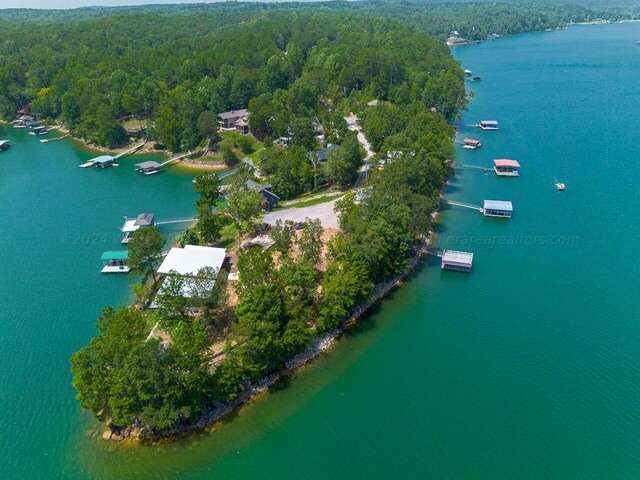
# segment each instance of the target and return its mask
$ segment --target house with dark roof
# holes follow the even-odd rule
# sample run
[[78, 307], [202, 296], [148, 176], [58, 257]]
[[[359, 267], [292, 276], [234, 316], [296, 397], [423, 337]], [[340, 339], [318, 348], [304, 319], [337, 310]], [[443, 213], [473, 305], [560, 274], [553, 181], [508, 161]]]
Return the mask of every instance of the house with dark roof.
[[339, 145], [335, 144], [329, 143], [326, 148], [318, 150], [315, 152], [318, 159], [318, 160], [323, 161], [323, 162], [328, 160], [328, 158], [329, 152], [339, 147]]
[[264, 200], [263, 207], [264, 210], [269, 210], [278, 206], [279, 201], [279, 197], [271, 191], [272, 186], [269, 184], [259, 184], [252, 180], [246, 180], [245, 185], [248, 189], [253, 190], [257, 192], [262, 196]]
[[225, 130], [236, 130], [242, 133], [248, 133], [249, 129], [248, 124], [248, 112], [245, 108], [240, 110], [235, 110], [221, 113], [217, 115], [219, 127]]

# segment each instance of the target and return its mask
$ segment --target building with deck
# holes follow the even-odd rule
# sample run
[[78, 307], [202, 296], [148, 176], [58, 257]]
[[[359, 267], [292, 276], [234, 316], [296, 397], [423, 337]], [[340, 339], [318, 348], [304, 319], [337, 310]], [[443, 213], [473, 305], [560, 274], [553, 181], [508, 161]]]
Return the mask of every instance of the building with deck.
[[507, 176], [514, 177], [519, 176], [519, 171], [516, 169], [520, 168], [520, 164], [516, 160], [506, 159], [494, 159], [494, 170], [497, 175], [502, 176]]
[[125, 216], [125, 221], [121, 229], [121, 230], [125, 235], [120, 243], [124, 244], [128, 243], [131, 239], [134, 232], [141, 228], [149, 227], [155, 225], [154, 213], [143, 213], [138, 215], [135, 219], [130, 219]]
[[233, 110], [228, 112], [224, 112], [217, 115], [219, 128], [225, 130], [236, 130], [242, 133], [248, 133], [249, 130], [248, 125], [248, 113], [247, 109], [243, 109], [239, 110]]
[[507, 218], [511, 218], [513, 210], [512, 202], [510, 201], [484, 200], [484, 203], [482, 212], [485, 216]]
[[446, 250], [442, 253], [441, 262], [441, 268], [444, 270], [451, 270], [469, 273], [472, 269], [473, 257], [474, 254], [470, 252], [465, 252], [450, 250]]
[[103, 267], [100, 273], [128, 273], [131, 268], [127, 265], [128, 257], [128, 253], [125, 249], [124, 251], [108, 251], [103, 253], [101, 259], [103, 263]]

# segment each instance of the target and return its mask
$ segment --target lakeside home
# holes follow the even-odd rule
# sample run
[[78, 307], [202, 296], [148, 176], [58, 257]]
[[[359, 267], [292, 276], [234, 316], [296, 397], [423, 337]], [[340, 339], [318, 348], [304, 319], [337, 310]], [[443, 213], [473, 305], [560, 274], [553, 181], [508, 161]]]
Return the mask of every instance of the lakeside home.
[[[221, 270], [226, 257], [226, 249], [222, 248], [190, 245], [186, 245], [184, 248], [176, 247], [171, 249], [158, 269], [156, 273], [167, 275], [176, 275], [187, 278], [194, 278], [203, 268], [210, 268], [216, 273]], [[185, 282], [181, 292], [184, 297], [188, 298], [192, 298], [194, 293], [189, 282]]]
[[249, 133], [248, 114], [247, 109], [243, 109], [239, 110], [234, 110], [217, 114], [219, 128], [222, 130], [235, 130], [241, 133], [245, 134]]
[[264, 202], [262, 206], [263, 210], [270, 210], [277, 207], [279, 203], [280, 199], [277, 195], [270, 191], [272, 187], [270, 184], [259, 184], [252, 180], [246, 180], [245, 185], [248, 189], [257, 191], [263, 198]]
[[321, 149], [316, 151], [316, 155], [319, 161], [326, 162], [328, 159], [329, 152], [330, 152], [335, 149], [340, 145], [329, 143], [326, 148]]

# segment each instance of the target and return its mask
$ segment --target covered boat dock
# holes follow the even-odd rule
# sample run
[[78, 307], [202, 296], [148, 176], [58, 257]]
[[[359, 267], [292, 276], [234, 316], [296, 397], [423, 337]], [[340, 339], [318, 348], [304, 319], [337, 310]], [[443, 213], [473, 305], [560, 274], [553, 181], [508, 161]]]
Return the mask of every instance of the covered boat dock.
[[465, 138], [462, 143], [464, 148], [472, 149], [476, 149], [481, 147], [482, 145], [480, 141], [475, 139]]
[[513, 210], [512, 202], [510, 201], [484, 200], [483, 210], [482, 211], [484, 216], [506, 218], [511, 218]]
[[451, 250], [444, 250], [441, 257], [441, 268], [444, 270], [450, 270], [463, 272], [467, 273], [471, 272], [474, 253]]
[[143, 213], [138, 215], [135, 219], [130, 219], [125, 216], [125, 221], [121, 229], [121, 230], [125, 235], [120, 243], [127, 244], [131, 239], [134, 232], [140, 228], [149, 227], [155, 225], [154, 214], [152, 213]]
[[103, 263], [102, 273], [127, 273], [131, 270], [127, 265], [128, 253], [125, 249], [124, 251], [108, 251], [103, 253], [101, 259]]
[[92, 166], [99, 168], [107, 168], [112, 166], [116, 164], [116, 158], [112, 156], [107, 155], [103, 155], [96, 158], [92, 160]]
[[162, 166], [160, 163], [153, 161], [145, 161], [134, 165], [136, 171], [142, 173], [146, 175], [152, 175], [163, 171]]
[[519, 171], [516, 169], [520, 168], [520, 164], [516, 160], [506, 159], [494, 159], [494, 170], [497, 175], [502, 176], [509, 176], [514, 177], [519, 176]]
[[0, 151], [7, 149], [9, 146], [9, 140], [0, 140]]

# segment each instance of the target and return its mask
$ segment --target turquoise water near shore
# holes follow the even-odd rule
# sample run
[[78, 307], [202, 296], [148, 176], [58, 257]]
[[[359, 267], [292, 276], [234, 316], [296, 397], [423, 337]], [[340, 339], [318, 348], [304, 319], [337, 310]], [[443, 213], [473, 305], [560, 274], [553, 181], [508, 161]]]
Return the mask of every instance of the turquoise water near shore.
[[[94, 334], [95, 317], [103, 306], [127, 301], [127, 279], [98, 274], [100, 252], [115, 247], [121, 217], [149, 209], [168, 219], [192, 214], [191, 173], [176, 170], [148, 178], [132, 175], [130, 158], [116, 169], [100, 171], [75, 168], [89, 154], [65, 140], [44, 145], [18, 131], [0, 130], [14, 142], [11, 150], [0, 154], [0, 266], [0, 329], [0, 408], [5, 422], [0, 433], [0, 462], [3, 478], [142, 479], [263, 478], [389, 478], [403, 477], [497, 479], [636, 478], [640, 476], [640, 340], [638, 276], [639, 149], [634, 128], [640, 123], [640, 86], [635, 80], [640, 67], [640, 24], [577, 26], [565, 31], [522, 35], [454, 49], [463, 66], [484, 79], [468, 85], [477, 92], [459, 127], [461, 136], [479, 138], [485, 145], [478, 151], [458, 150], [457, 164], [490, 165], [492, 158], [515, 158], [523, 165], [520, 179], [501, 178], [472, 169], [460, 169], [445, 193], [448, 198], [480, 205], [483, 199], [513, 200], [513, 219], [488, 219], [471, 210], [447, 206], [439, 218], [437, 247], [474, 251], [474, 272], [469, 275], [440, 271], [437, 259], [429, 259], [417, 273], [324, 357], [211, 432], [154, 447], [134, 447], [95, 439], [96, 423], [80, 409], [69, 384], [68, 357]], [[499, 132], [480, 132], [465, 126], [483, 119], [499, 120]], [[553, 189], [554, 176], [568, 184], [565, 193]]]

